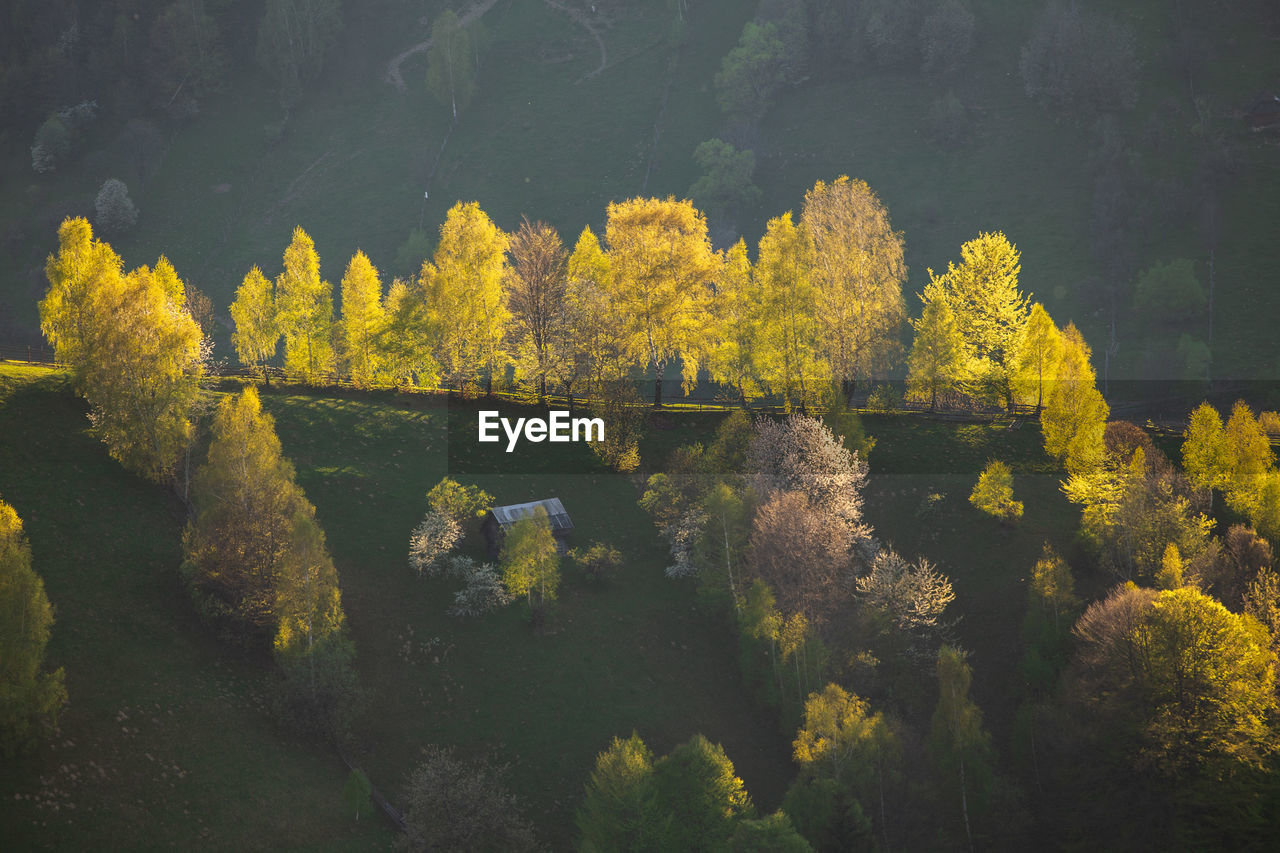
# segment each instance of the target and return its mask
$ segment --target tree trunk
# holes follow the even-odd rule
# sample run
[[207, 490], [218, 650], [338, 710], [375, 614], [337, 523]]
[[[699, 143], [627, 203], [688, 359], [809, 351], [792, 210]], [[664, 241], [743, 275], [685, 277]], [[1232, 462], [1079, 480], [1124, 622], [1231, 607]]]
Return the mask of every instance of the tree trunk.
[[973, 851], [973, 841], [970, 827], [969, 814], [967, 804], [967, 794], [965, 778], [964, 763], [962, 759], [959, 766], [961, 786], [962, 804], [966, 833], [970, 850]]
[[662, 397], [663, 371], [660, 370], [656, 373], [654, 391], [653, 405], [654, 409], [662, 407]]

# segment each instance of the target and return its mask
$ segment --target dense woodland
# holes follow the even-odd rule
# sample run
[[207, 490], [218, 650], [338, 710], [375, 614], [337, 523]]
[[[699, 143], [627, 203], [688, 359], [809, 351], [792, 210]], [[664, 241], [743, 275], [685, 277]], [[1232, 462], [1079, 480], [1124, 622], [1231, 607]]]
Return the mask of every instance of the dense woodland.
[[[339, 753], [349, 770], [340, 808], [358, 821], [374, 814], [374, 784], [397, 808], [395, 844], [405, 849], [536, 849], [545, 835], [582, 850], [762, 850], [1019, 849], [1107, 844], [1122, 849], [1263, 849], [1280, 821], [1280, 584], [1271, 543], [1280, 537], [1279, 415], [1243, 399], [1226, 412], [1203, 402], [1176, 435], [1114, 417], [1101, 385], [1130, 312], [1151, 318], [1152, 352], [1211, 391], [1215, 252], [1223, 239], [1220, 208], [1239, 176], [1238, 148], [1197, 98], [1192, 180], [1158, 179], [1125, 140], [1142, 83], [1134, 32], [1102, 10], [1049, 2], [1036, 16], [1016, 63], [1026, 97], [1098, 138], [1088, 252], [1100, 273], [1095, 345], [1028, 288], [1015, 233], [976, 226], [941, 268], [910, 277], [906, 234], [867, 181], [842, 175], [811, 183], [796, 209], [772, 217], [754, 180], [762, 122], [783, 94], [833, 72], [907, 66], [940, 80], [973, 63], [988, 3], [762, 0], [709, 81], [725, 124], [693, 154], [702, 174], [682, 195], [617, 194], [600, 224], [562, 233], [532, 210], [507, 232], [475, 200], [448, 207], [433, 243], [419, 227], [390, 259], [355, 251], [337, 278], [304, 228], [295, 226], [279, 263], [263, 255], [205, 294], [165, 256], [134, 267], [114, 248], [140, 221], [125, 180], [102, 183], [92, 217], [65, 215], [44, 266], [39, 326], [104, 451], [148, 494], [171, 495], [180, 533], [167, 606], [270, 685], [253, 699], [277, 738]], [[733, 676], [780, 734], [796, 774], [776, 803], [756, 804], [726, 747], [699, 731], [651, 736], [625, 724], [586, 749], [596, 760], [550, 829], [500, 746], [483, 756], [431, 739], [403, 779], [371, 779], [356, 762], [377, 752], [364, 728], [382, 712], [381, 671], [356, 647], [344, 572], [361, 572], [361, 558], [337, 558], [307, 494], [270, 409], [282, 385], [324, 398], [491, 400], [586, 407], [606, 421], [606, 438], [573, 458], [584, 497], [614, 473], [653, 526], [591, 534], [560, 555], [544, 512], [513, 525], [493, 562], [477, 560], [480, 520], [521, 473], [439, 479], [415, 508], [421, 520], [397, 533], [396, 558], [455, 625], [489, 625], [517, 613], [530, 648], [546, 650], [571, 630], [564, 590], [607, 596], [640, 561], [635, 539], [660, 541], [668, 581], [737, 661]], [[336, 0], [13, 5], [1, 38], [0, 105], [32, 130], [29, 167], [42, 176], [68, 171], [106, 124], [137, 160], [137, 185], [164, 155], [163, 127], [189, 121], [251, 58], [270, 81], [276, 119], [263, 130], [278, 142], [305, 106], [349, 9]], [[1044, 543], [999, 619], [1020, 624], [1019, 660], [996, 713], [1012, 721], [997, 738], [974, 692], [976, 666], [954, 567], [891, 542], [867, 504], [878, 463], [872, 415], [964, 428], [973, 419], [1039, 430], [1043, 467], [1074, 536]], [[45, 648], [61, 626], [24, 527], [24, 507], [0, 497], [0, 743], [7, 758], [47, 755], [77, 701], [72, 662], [50, 667]], [[464, 8], [432, 16], [424, 86], [457, 129], [480, 97], [491, 36]], [[1038, 508], [1013, 452], [996, 449], [964, 487], [969, 536], [1005, 542]], [[1161, 215], [1167, 228], [1194, 231], [1208, 259], [1206, 288], [1198, 259], [1147, 256], [1136, 248]], [[690, 440], [670, 406], [677, 390], [711, 389], [724, 410]], [[961, 144], [969, 111], [952, 93], [929, 108], [938, 144]], [[484, 674], [471, 672], [446, 702], [476, 707], [466, 726], [483, 738]], [[446, 657], [456, 644], [485, 640], [461, 627], [447, 639], [407, 639], [405, 656]], [[675, 57], [697, 17], [696, 3], [667, 8]], [[1174, 57], [1193, 87], [1205, 61], [1192, 39]], [[1261, 3], [1237, 12], [1270, 27], [1275, 13]], [[1150, 216], [1133, 212], [1157, 188], [1164, 195]], [[935, 520], [931, 493], [917, 511], [917, 527]], [[232, 350], [245, 375], [221, 383]]]

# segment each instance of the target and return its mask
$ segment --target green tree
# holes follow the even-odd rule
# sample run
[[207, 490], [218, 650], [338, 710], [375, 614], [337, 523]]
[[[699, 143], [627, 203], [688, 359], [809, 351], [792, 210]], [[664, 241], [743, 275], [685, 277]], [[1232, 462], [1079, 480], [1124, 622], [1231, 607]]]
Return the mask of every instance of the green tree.
[[556, 595], [560, 579], [559, 570], [559, 555], [546, 510], [539, 505], [530, 517], [519, 520], [507, 531], [500, 556], [503, 583], [512, 596], [526, 595], [530, 608], [539, 613]]
[[777, 26], [772, 23], [759, 24], [749, 20], [744, 27], [738, 43], [724, 58], [714, 80], [718, 100], [723, 111], [727, 114], [757, 120], [763, 116], [774, 94], [785, 80], [786, 50], [778, 35]]
[[1043, 608], [1052, 610], [1055, 628], [1059, 625], [1061, 612], [1075, 606], [1078, 601], [1074, 593], [1074, 580], [1069, 564], [1046, 542], [1043, 549], [1042, 555], [1033, 568], [1030, 590], [1034, 600], [1038, 600]]
[[756, 820], [744, 820], [740, 822], [728, 842], [727, 850], [731, 853], [813, 853], [814, 849], [804, 837], [797, 832], [790, 819], [784, 812], [777, 812], [772, 815]]
[[281, 335], [276, 319], [275, 303], [272, 283], [255, 264], [246, 275], [229, 310], [235, 327], [231, 338], [241, 363], [251, 368], [260, 367], [275, 357]]
[[358, 251], [349, 263], [341, 283], [341, 318], [338, 325], [338, 331], [348, 372], [356, 385], [363, 387], [377, 380], [382, 373], [378, 345], [378, 333], [386, 324], [379, 273], [362, 251]]
[[969, 497], [969, 502], [981, 511], [1011, 524], [1021, 517], [1023, 512], [1023, 503], [1013, 499], [1012, 472], [1007, 464], [998, 460], [993, 460], [983, 469], [978, 481]]
[[641, 809], [646, 790], [651, 780], [653, 768], [653, 754], [634, 731], [628, 739], [614, 737], [608, 748], [597, 756], [595, 768], [586, 787], [585, 799], [575, 818], [579, 837], [578, 849], [586, 853], [634, 849], [641, 831]]
[[741, 604], [739, 587], [750, 525], [748, 505], [741, 495], [729, 484], [721, 482], [710, 487], [703, 498], [702, 509], [707, 521], [697, 546], [700, 561], [706, 565], [700, 575], [703, 583], [709, 586], [725, 584], [736, 612]]
[[327, 50], [341, 27], [341, 0], [267, 0], [259, 27], [256, 51], [257, 61], [274, 80], [281, 104], [287, 113], [300, 96], [304, 87], [319, 76]]
[[459, 105], [466, 106], [474, 95], [479, 62], [479, 41], [469, 27], [463, 27], [454, 11], [445, 9], [436, 19], [432, 27], [431, 45], [428, 51], [427, 87], [441, 103], [451, 106], [453, 121], [457, 121]]
[[752, 183], [757, 160], [751, 150], [737, 150], [734, 146], [715, 137], [701, 143], [693, 154], [694, 160], [705, 173], [690, 187], [689, 194], [700, 207], [714, 214], [722, 215], [752, 207], [759, 202], [762, 194], [759, 188]]
[[480, 487], [464, 485], [448, 477], [444, 477], [426, 495], [428, 506], [433, 510], [453, 520], [462, 530], [470, 532], [477, 529], [479, 521], [494, 504], [494, 497]]
[[755, 818], [755, 809], [741, 779], [737, 776], [733, 765], [721, 746], [698, 734], [654, 763], [651, 780], [642, 807], [644, 827], [645, 849], [668, 851], [704, 851], [722, 848], [741, 820]]
[[44, 656], [53, 623], [53, 609], [46, 596], [42, 580], [32, 567], [31, 549], [23, 532], [22, 521], [12, 507], [0, 499], [0, 753], [9, 758], [31, 747], [54, 729], [59, 713], [67, 698], [63, 669], [43, 673]]
[[343, 789], [343, 797], [344, 803], [353, 813], [359, 822], [361, 812], [370, 813], [373, 809], [371, 796], [372, 790], [372, 785], [366, 774], [357, 768], [351, 770]]
[[1069, 472], [1087, 471], [1100, 461], [1103, 447], [1103, 438], [1109, 407], [1096, 387], [1096, 377], [1090, 361], [1090, 349], [1073, 323], [1064, 330], [1061, 366], [1058, 375], [1049, 391], [1041, 420], [1045, 449], [1048, 454], [1064, 461]]
[[1139, 275], [1134, 287], [1134, 309], [1146, 316], [1169, 322], [1174, 322], [1200, 316], [1206, 304], [1206, 295], [1195, 273], [1193, 261], [1186, 259], [1175, 259], [1170, 261], [1154, 264]]
[[911, 321], [915, 335], [907, 361], [908, 373], [908, 396], [913, 399], [929, 398], [931, 411], [936, 410], [940, 391], [945, 399], [957, 393], [968, 375], [968, 356], [953, 313], [939, 289], [930, 284], [921, 298], [925, 305], [920, 319]]
[[899, 331], [907, 315], [902, 290], [907, 277], [902, 234], [893, 230], [886, 207], [866, 182], [842, 175], [829, 184], [820, 180], [806, 193], [801, 219], [814, 248], [812, 280], [818, 289], [820, 333], [832, 376], [848, 394], [854, 382], [879, 376], [900, 357]]
[[97, 294], [104, 289], [118, 286], [118, 280], [122, 275], [122, 261], [109, 244], [94, 239], [92, 228], [86, 218], [66, 218], [58, 228], [59, 246], [58, 253], [47, 258], [44, 271], [50, 286], [39, 305], [42, 332], [53, 347], [58, 361], [71, 368], [73, 380], [82, 392], [84, 372], [95, 356], [94, 348], [102, 320], [97, 308]]
[[332, 342], [333, 310], [332, 301], [332, 286], [320, 278], [320, 261], [312, 239], [301, 227], [295, 227], [291, 242], [284, 252], [284, 269], [275, 282], [276, 318], [285, 342], [285, 366], [288, 371], [301, 374], [310, 382], [330, 373], [335, 363]]
[[[940, 694], [938, 704], [933, 715], [929, 742], [930, 750], [948, 788], [957, 787], [969, 846], [974, 846], [970, 814], [985, 797], [992, 780], [992, 758], [989, 734], [982, 728], [982, 713], [969, 697], [971, 673], [963, 652], [951, 646], [944, 646], [939, 650], [937, 666]], [[971, 795], [975, 801], [971, 809]]]

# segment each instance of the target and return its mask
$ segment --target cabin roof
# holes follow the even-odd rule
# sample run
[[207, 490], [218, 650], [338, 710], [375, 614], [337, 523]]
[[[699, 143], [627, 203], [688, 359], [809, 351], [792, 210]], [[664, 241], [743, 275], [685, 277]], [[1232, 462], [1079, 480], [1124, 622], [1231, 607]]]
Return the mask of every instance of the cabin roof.
[[546, 510], [553, 533], [573, 530], [573, 523], [559, 498], [551, 498], [542, 500], [505, 506], [493, 507], [490, 511], [505, 533], [517, 522], [532, 516], [536, 508], [540, 506]]

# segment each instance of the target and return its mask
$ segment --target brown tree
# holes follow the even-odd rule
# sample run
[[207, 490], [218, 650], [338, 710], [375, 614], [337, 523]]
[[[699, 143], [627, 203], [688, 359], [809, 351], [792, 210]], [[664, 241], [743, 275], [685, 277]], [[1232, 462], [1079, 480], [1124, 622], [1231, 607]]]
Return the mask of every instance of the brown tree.
[[748, 558], [750, 571], [774, 590], [780, 609], [787, 614], [802, 613], [812, 624], [821, 625], [849, 597], [849, 590], [843, 579], [849, 568], [850, 552], [838, 520], [812, 504], [804, 494], [794, 491], [784, 491], [777, 494], [757, 510], [750, 539]]
[[532, 223], [524, 217], [521, 227], [511, 236], [509, 250], [511, 265], [507, 278], [508, 306], [511, 313], [511, 334], [515, 341], [517, 370], [535, 382], [540, 399], [545, 398], [548, 376], [557, 373], [550, 360], [566, 351], [566, 347], [557, 343], [567, 334], [566, 323], [565, 292], [567, 282], [568, 254], [559, 236], [552, 227], [541, 221]]

